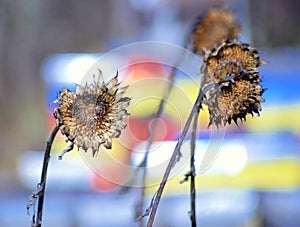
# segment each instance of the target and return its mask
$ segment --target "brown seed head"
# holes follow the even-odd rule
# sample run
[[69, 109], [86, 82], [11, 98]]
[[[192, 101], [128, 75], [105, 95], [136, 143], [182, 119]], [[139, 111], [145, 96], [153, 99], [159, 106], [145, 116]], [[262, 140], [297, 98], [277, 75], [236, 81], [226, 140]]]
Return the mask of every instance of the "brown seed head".
[[220, 89], [217, 93], [212, 95], [210, 99], [208, 99], [208, 107], [210, 115], [210, 125], [215, 124], [216, 126], [230, 124], [232, 120], [237, 124], [237, 119], [246, 120], [246, 115], [255, 113], [259, 115], [259, 111], [261, 111], [261, 102], [264, 102], [264, 100], [261, 96], [265, 90], [258, 84], [261, 80], [258, 75], [252, 75], [252, 80], [245, 72], [241, 72], [239, 76], [232, 82], [226, 83], [223, 87], [221, 84]]
[[203, 16], [198, 18], [195, 24], [192, 34], [192, 42], [194, 51], [202, 55], [204, 54], [204, 49], [210, 50], [216, 45], [221, 43], [227, 39], [236, 39], [241, 31], [240, 26], [235, 19], [235, 14], [225, 9], [213, 9], [209, 11]]
[[239, 43], [236, 41], [226, 41], [211, 51], [207, 51], [203, 60], [201, 71], [204, 77], [202, 85], [214, 84], [213, 89], [210, 89], [207, 95], [207, 104], [210, 115], [210, 125], [215, 124], [216, 126], [230, 124], [232, 120], [237, 124], [237, 119], [246, 120], [246, 115], [255, 113], [259, 114], [261, 110], [261, 104], [264, 100], [261, 96], [265, 90], [261, 87], [260, 83], [262, 80], [258, 73], [258, 67], [266, 63], [260, 59], [257, 50], [245, 43]]
[[221, 44], [217, 47], [210, 51], [207, 51], [204, 57], [201, 72], [204, 76], [205, 82], [212, 82], [212, 81], [217, 83], [224, 80], [228, 74], [232, 76], [236, 75], [241, 71], [254, 72], [258, 72], [257, 68], [266, 63], [260, 59], [258, 55], [258, 51], [254, 48], [245, 43], [240, 43], [234, 40], [234, 41], [227, 40]]
[[123, 96], [127, 88], [128, 87], [119, 87], [118, 79], [117, 75], [106, 84], [104, 84], [101, 72], [100, 72], [99, 77], [92, 84], [83, 86], [77, 85], [75, 93], [67, 89], [62, 90], [56, 102], [58, 106], [54, 111], [54, 116], [61, 125], [61, 132], [66, 136], [68, 140], [84, 150], [92, 149], [93, 155], [98, 151], [101, 144], [107, 149], [111, 149], [112, 145], [112, 138], [117, 138], [121, 135], [121, 130], [125, 128], [126, 124], [122, 119], [129, 115], [126, 110], [131, 99]]

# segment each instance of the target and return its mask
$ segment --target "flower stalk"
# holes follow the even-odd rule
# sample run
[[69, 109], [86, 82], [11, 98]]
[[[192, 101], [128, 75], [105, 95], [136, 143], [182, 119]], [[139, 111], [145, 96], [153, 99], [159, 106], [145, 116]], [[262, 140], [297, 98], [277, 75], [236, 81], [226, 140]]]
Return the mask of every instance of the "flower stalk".
[[203, 94], [201, 89], [199, 89], [199, 92], [195, 103], [187, 120], [183, 130], [174, 150], [172, 154], [171, 158], [165, 171], [164, 175], [154, 199], [153, 205], [151, 208], [150, 216], [148, 220], [147, 227], [151, 227], [153, 224], [157, 210], [162, 194], [172, 168], [173, 167], [176, 160], [180, 151], [180, 149], [186, 137], [186, 135], [190, 126], [194, 116], [197, 112], [200, 107], [201, 101], [203, 97], [204, 94]]
[[[34, 204], [37, 198], [38, 198], [38, 204], [36, 220], [35, 219], [35, 211], [33, 217], [32, 227], [41, 227], [42, 223], [43, 209], [45, 192], [47, 177], [48, 166], [50, 158], [51, 148], [55, 137], [61, 125], [57, 124], [55, 128], [53, 130], [46, 144], [46, 147], [44, 155], [42, 171], [40, 182], [38, 185], [38, 189], [37, 193], [32, 193], [31, 198], [35, 198], [32, 203], [27, 204], [27, 210]], [[32, 200], [30, 198], [30, 200], [31, 203]]]
[[191, 225], [192, 227], [196, 227], [197, 226], [196, 221], [196, 196], [195, 179], [196, 175], [195, 164], [195, 157], [196, 139], [197, 131], [198, 119], [200, 111], [200, 108], [198, 108], [193, 120], [192, 131], [190, 145], [191, 146], [190, 151], [190, 197], [190, 203], [191, 209], [190, 213]]
[[[140, 196], [139, 200], [137, 204], [137, 208], [136, 219], [140, 221], [140, 226], [143, 226], [143, 221], [141, 217], [143, 216], [144, 203], [145, 199], [145, 192], [147, 173], [147, 162], [149, 154], [153, 141], [153, 132], [155, 131], [157, 123], [157, 119], [160, 118], [163, 113], [164, 109], [164, 105], [166, 101], [169, 97], [173, 88], [174, 84], [175, 78], [176, 67], [172, 67], [172, 69], [169, 75], [168, 81], [168, 85], [167, 90], [163, 98], [161, 98], [158, 108], [154, 116], [154, 120], [150, 127], [150, 135], [147, 141], [146, 150], [145, 149], [145, 154], [141, 163], [138, 167], [137, 170], [142, 169], [142, 187]], [[178, 60], [178, 61], [175, 65], [177, 66], [180, 62], [183, 56], [184, 55], [181, 55]]]

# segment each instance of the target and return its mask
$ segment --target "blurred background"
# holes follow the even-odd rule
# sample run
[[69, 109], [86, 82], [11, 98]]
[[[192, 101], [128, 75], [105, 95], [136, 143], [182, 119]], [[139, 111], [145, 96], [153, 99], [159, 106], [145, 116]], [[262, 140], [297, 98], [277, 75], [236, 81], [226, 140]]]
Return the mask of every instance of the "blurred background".
[[[28, 197], [38, 182], [45, 143], [55, 123], [52, 116], [53, 102], [62, 87], [72, 88], [82, 74], [104, 53], [123, 45], [141, 41], [163, 41], [183, 46], [185, 34], [191, 27], [194, 19], [210, 8], [225, 7], [235, 12], [242, 28], [241, 40], [252, 44], [260, 50], [261, 57], [270, 63], [260, 68], [264, 80], [262, 85], [269, 89], [263, 96], [266, 100], [260, 117], [248, 118], [246, 125], [227, 127], [222, 149], [211, 169], [197, 178], [197, 215], [199, 226], [251, 226], [300, 226], [300, 165], [299, 160], [300, 144], [300, 96], [299, 85], [300, 43], [299, 16], [300, 2], [295, 0], [284, 1], [278, 0], [172, 0], [100, 0], [75, 1], [67, 0], [37, 1], [0, 0], [0, 155], [0, 226], [29, 226], [31, 221], [26, 212]], [[126, 180], [129, 173], [107, 161], [108, 157], [97, 157], [95, 164], [75, 150], [60, 162], [56, 157], [67, 145], [61, 136], [55, 143], [49, 169], [49, 183], [46, 196], [44, 216], [45, 226], [135, 226], [134, 209], [138, 190], [134, 189], [124, 195], [120, 194], [118, 182]], [[172, 178], [168, 184], [158, 212], [156, 226], [189, 226], [189, 205], [188, 184], [179, 184], [185, 172], [183, 168], [182, 173]], [[155, 110], [158, 100], [151, 101], [149, 109], [149, 103], [136, 108], [128, 120], [128, 128], [135, 139], [123, 136], [121, 140], [129, 146], [123, 147], [116, 141], [115, 147], [110, 154], [117, 160], [128, 165], [134, 163], [131, 152], [135, 147], [139, 147], [148, 136], [149, 117]], [[129, 84], [141, 78], [166, 77], [171, 69], [155, 64], [143, 64], [130, 67], [121, 73], [121, 79]], [[166, 133], [154, 139], [174, 144], [180, 134], [181, 127], [171, 110], [162, 117]], [[185, 120], [196, 95], [196, 88], [189, 78], [179, 72], [178, 79], [185, 95], [189, 97], [190, 103], [178, 110]], [[199, 147], [208, 145], [210, 132], [207, 128], [208, 117], [207, 110], [200, 119]], [[129, 96], [144, 96], [153, 92], [157, 94], [158, 80], [137, 90], [131, 89]], [[138, 56], [116, 56], [116, 61], [132, 61]], [[158, 182], [161, 176], [149, 173], [149, 179]], [[148, 190], [149, 200], [156, 187]], [[114, 61], [106, 64], [113, 67]], [[176, 105], [176, 94], [172, 103]]]

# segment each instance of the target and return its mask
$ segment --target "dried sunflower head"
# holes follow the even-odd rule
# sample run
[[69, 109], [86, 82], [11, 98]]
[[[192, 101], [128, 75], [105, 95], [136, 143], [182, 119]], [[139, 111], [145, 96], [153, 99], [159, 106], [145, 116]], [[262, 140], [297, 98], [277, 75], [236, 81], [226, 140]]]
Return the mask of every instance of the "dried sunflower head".
[[194, 28], [192, 32], [192, 42], [194, 51], [200, 54], [204, 54], [204, 49], [210, 50], [216, 45], [221, 43], [227, 39], [236, 39], [241, 31], [240, 26], [236, 21], [235, 14], [225, 9], [212, 9], [205, 14], [201, 17], [197, 18]]
[[202, 65], [201, 72], [204, 76], [205, 82], [214, 82], [218, 83], [223, 80], [230, 75], [233, 77], [241, 71], [254, 72], [258, 72], [258, 67], [266, 63], [265, 61], [260, 60], [257, 50], [253, 47], [246, 43], [240, 43], [235, 40], [227, 40], [210, 51], [206, 51], [203, 61], [204, 64]]
[[59, 105], [54, 111], [54, 116], [59, 124], [61, 125], [61, 131], [71, 143], [77, 145], [78, 149], [81, 148], [86, 151], [90, 148], [93, 152], [93, 156], [98, 151], [101, 144], [107, 149], [111, 149], [112, 145], [112, 138], [117, 138], [121, 135], [121, 130], [125, 128], [126, 124], [123, 120], [128, 114], [126, 109], [128, 106], [131, 98], [123, 97], [127, 87], [119, 87], [118, 78], [118, 74], [106, 84], [104, 83], [101, 71], [99, 71], [99, 75], [96, 81], [95, 76], [93, 83], [89, 85], [87, 83], [85, 86], [77, 85], [75, 93], [64, 88], [55, 102]]
[[246, 121], [246, 115], [255, 113], [259, 115], [259, 111], [261, 111], [261, 102], [264, 102], [262, 95], [266, 89], [263, 89], [259, 82], [261, 82], [261, 78], [255, 73], [247, 73], [242, 70], [233, 82], [230, 81], [223, 84], [211, 94], [209, 99], [207, 103], [210, 116], [210, 120], [209, 125], [214, 124], [218, 127], [220, 125], [225, 126], [226, 123], [231, 124], [232, 119], [237, 125], [237, 119], [241, 119], [242, 121]]
[[210, 125], [215, 124], [216, 126], [230, 124], [232, 120], [237, 124], [237, 119], [246, 120], [246, 115], [255, 113], [259, 114], [261, 110], [261, 103], [265, 100], [261, 97], [265, 89], [264, 90], [260, 84], [262, 80], [258, 73], [258, 67], [266, 62], [260, 60], [257, 50], [245, 43], [239, 43], [236, 41], [227, 41], [211, 51], [207, 51], [203, 60], [203, 64], [201, 72], [204, 76], [203, 84], [212, 83], [216, 86], [208, 92], [206, 103], [210, 114]]

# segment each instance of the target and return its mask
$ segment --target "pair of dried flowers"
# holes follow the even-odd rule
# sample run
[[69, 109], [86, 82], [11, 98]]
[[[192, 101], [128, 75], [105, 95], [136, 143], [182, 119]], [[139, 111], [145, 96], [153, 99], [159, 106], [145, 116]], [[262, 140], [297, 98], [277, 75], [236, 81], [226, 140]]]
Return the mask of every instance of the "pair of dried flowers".
[[197, 99], [175, 148], [162, 180], [158, 190], [152, 200], [150, 216], [147, 226], [152, 226], [160, 199], [174, 162], [179, 154], [181, 146], [194, 116], [194, 122], [191, 140], [191, 155], [190, 170], [185, 176], [184, 182], [190, 177], [191, 209], [191, 225], [196, 227], [195, 182], [195, 165], [194, 161], [195, 149], [195, 142], [199, 110], [201, 103], [208, 105], [210, 117], [209, 125], [213, 124], [219, 127], [219, 125], [225, 126], [227, 122], [229, 125], [233, 119], [236, 124], [238, 118], [245, 120], [247, 114], [259, 113], [261, 109], [261, 104], [264, 100], [261, 96], [265, 89], [261, 87], [260, 83], [262, 79], [258, 74], [258, 67], [266, 62], [260, 60], [256, 49], [247, 44], [236, 41], [240, 32], [240, 27], [236, 21], [234, 14], [224, 9], [209, 10], [203, 17], [197, 19], [191, 35], [192, 37], [193, 51], [203, 56], [203, 62], [200, 72], [203, 78]]
[[235, 15], [225, 9], [216, 9], [208, 11], [196, 24], [192, 36], [194, 51], [203, 56], [203, 63], [200, 74], [203, 76], [202, 87], [213, 84], [214, 89], [211, 89], [206, 95], [206, 103], [209, 111], [210, 119], [209, 125], [213, 124], [217, 126], [222, 125], [230, 124], [232, 120], [237, 124], [238, 119], [245, 121], [247, 113], [253, 115], [253, 113], [259, 114], [261, 110], [261, 102], [264, 102], [262, 95], [265, 90], [259, 83], [263, 80], [259, 75], [258, 67], [266, 63], [259, 58], [257, 50], [248, 44], [236, 41], [241, 30], [239, 25], [235, 19]]

